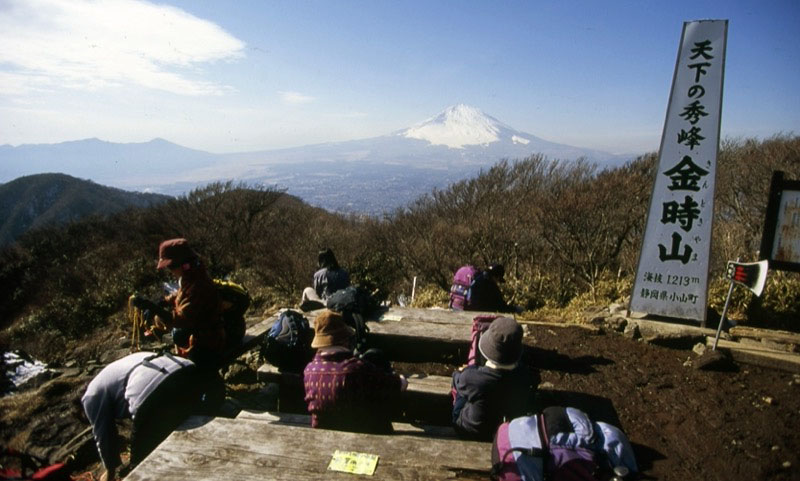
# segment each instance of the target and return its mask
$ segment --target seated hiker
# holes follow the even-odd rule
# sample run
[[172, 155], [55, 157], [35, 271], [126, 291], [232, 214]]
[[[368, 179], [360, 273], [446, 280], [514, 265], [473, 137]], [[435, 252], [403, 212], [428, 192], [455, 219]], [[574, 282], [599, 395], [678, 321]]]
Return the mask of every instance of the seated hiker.
[[105, 472], [101, 480], [116, 480], [117, 469], [121, 464], [116, 419], [132, 418], [133, 422], [130, 441], [131, 451], [130, 465], [134, 466], [140, 462], [199, 405], [204, 386], [198, 380], [196, 365], [192, 361], [167, 353], [137, 352], [110, 363], [90, 382], [81, 400], [86, 415], [92, 427], [93, 433]]
[[521, 327], [513, 318], [501, 317], [494, 320], [486, 331], [481, 336], [477, 346], [486, 361], [482, 367], [476, 364], [464, 367], [453, 374], [453, 386], [454, 404], [452, 414], [452, 422], [457, 433], [463, 438], [481, 440], [491, 440], [496, 429], [503, 421], [527, 414], [533, 407], [534, 396], [539, 382], [538, 373], [533, 372], [526, 366], [519, 363], [521, 357], [523, 332]]
[[156, 320], [172, 330], [173, 340], [179, 354], [190, 359], [203, 369], [214, 369], [219, 366], [225, 347], [225, 335], [224, 326], [221, 316], [221, 301], [218, 290], [197, 253], [191, 249], [186, 239], [178, 238], [165, 241], [160, 244], [157, 269], [167, 268], [178, 281], [179, 289], [164, 299], [163, 303], [156, 303], [137, 295], [133, 300], [134, 306], [156, 316]]
[[522, 310], [517, 307], [507, 304], [499, 287], [498, 284], [504, 282], [505, 269], [502, 264], [492, 264], [485, 270], [476, 276], [471, 286], [468, 305], [464, 308], [465, 310], [495, 312], [518, 312]]
[[311, 346], [319, 350], [304, 371], [305, 400], [312, 419], [312, 427], [371, 433], [388, 433], [392, 431], [391, 422], [392, 411], [396, 406], [398, 394], [408, 386], [405, 378], [393, 372], [389, 363], [374, 351], [357, 358], [350, 347], [355, 331], [346, 324], [341, 314], [326, 309], [315, 319], [315, 335]]
[[323, 308], [329, 296], [338, 290], [343, 289], [350, 286], [350, 282], [349, 273], [344, 269], [340, 267], [336, 258], [333, 252], [330, 248], [326, 248], [318, 253], [318, 269], [313, 276], [313, 287], [306, 288], [303, 292], [301, 309], [305, 311]]

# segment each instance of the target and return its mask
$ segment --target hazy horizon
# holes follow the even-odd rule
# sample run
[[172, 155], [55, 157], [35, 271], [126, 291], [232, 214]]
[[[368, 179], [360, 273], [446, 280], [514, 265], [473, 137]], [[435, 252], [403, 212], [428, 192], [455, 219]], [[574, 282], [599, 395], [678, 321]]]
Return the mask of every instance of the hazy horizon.
[[721, 1], [633, 2], [401, 2], [199, 2], [172, 0], [159, 4], [137, 0], [73, 1], [51, 0], [6, 0], [0, 12], [0, 145], [42, 144], [96, 138], [117, 143], [142, 143], [158, 137], [186, 147], [214, 153], [247, 152], [370, 138], [412, 126], [456, 103], [470, 104], [517, 129], [553, 142], [619, 154], [658, 150], [683, 21], [710, 18], [729, 19], [729, 27], [721, 129], [721, 137], [763, 137], [800, 131], [800, 34], [795, 26], [800, 18], [800, 4], [790, 0], [753, 4]]

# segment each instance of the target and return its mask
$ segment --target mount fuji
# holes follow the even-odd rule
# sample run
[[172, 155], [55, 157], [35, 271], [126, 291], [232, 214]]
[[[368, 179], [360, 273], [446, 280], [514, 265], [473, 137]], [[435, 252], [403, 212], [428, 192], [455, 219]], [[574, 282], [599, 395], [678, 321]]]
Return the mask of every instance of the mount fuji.
[[521, 159], [537, 153], [551, 159], [566, 160], [584, 158], [603, 167], [620, 165], [631, 157], [554, 143], [515, 129], [471, 106], [460, 104], [448, 108], [437, 115], [408, 128], [374, 138], [317, 144], [285, 149], [225, 154], [213, 154], [182, 147], [161, 139], [139, 144], [118, 144], [91, 139], [47, 145], [0, 146], [0, 183], [18, 176], [55, 171], [124, 189], [179, 195], [214, 181], [229, 180], [255, 185], [275, 186], [301, 198], [307, 202], [330, 210], [380, 214], [405, 205], [435, 188], [441, 189], [454, 182], [471, 177], [502, 159]]
[[387, 135], [366, 139], [318, 144], [287, 149], [231, 154], [227, 156], [229, 163], [219, 170], [229, 172], [233, 166], [245, 178], [256, 176], [259, 169], [268, 168], [277, 163], [340, 162], [362, 162], [384, 164], [397, 164], [432, 169], [441, 169], [490, 166], [501, 159], [520, 159], [538, 153], [552, 159], [571, 160], [583, 157], [602, 166], [619, 165], [629, 158], [595, 150], [586, 149], [550, 142], [530, 134], [516, 130], [474, 107], [459, 104], [448, 108], [437, 115], [406, 129], [396, 131]]

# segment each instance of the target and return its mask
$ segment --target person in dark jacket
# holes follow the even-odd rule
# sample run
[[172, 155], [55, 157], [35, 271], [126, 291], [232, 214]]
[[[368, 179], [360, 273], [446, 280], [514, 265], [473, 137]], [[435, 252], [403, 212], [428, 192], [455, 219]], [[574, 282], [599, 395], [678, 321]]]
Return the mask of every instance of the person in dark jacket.
[[503, 264], [493, 264], [483, 271], [476, 277], [470, 290], [470, 295], [469, 310], [476, 311], [512, 313], [521, 311], [516, 306], [510, 305], [506, 302], [498, 284], [504, 282], [505, 271]]
[[392, 431], [391, 416], [399, 394], [408, 386], [405, 378], [393, 372], [390, 365], [379, 356], [355, 356], [350, 347], [355, 331], [345, 321], [342, 315], [334, 311], [326, 310], [315, 319], [315, 335], [311, 346], [319, 350], [304, 370], [305, 401], [312, 418], [312, 427], [371, 433], [388, 433]]
[[453, 375], [454, 406], [452, 413], [453, 426], [459, 436], [468, 439], [491, 441], [496, 429], [503, 421], [527, 414], [533, 407], [534, 398], [539, 381], [538, 373], [519, 363], [522, 352], [522, 327], [514, 320], [507, 317], [501, 317], [494, 320], [488, 329], [482, 334], [478, 344], [480, 352], [486, 360], [485, 366], [471, 365], [457, 371]]
[[200, 368], [216, 369], [222, 360], [225, 346], [225, 336], [224, 325], [221, 315], [221, 301], [218, 290], [197, 253], [191, 249], [187, 240], [182, 238], [177, 238], [162, 242], [159, 247], [159, 258], [156, 269], [167, 269], [178, 280], [179, 288], [176, 292], [166, 297], [162, 303], [156, 303], [137, 295], [133, 301], [134, 306], [156, 316], [156, 320], [171, 330], [178, 354], [193, 360]]
[[116, 419], [132, 418], [130, 467], [134, 466], [141, 461], [200, 404], [202, 393], [202, 383], [198, 381], [196, 365], [190, 360], [169, 354], [158, 354], [150, 352], [137, 352], [110, 363], [90, 382], [81, 400], [82, 406], [91, 425], [99, 454], [105, 470], [100, 481], [111, 481], [117, 479], [117, 470], [121, 463]]
[[318, 269], [313, 276], [313, 286], [305, 289], [303, 293], [302, 300], [301, 309], [306, 311], [325, 307], [325, 303], [330, 296], [335, 292], [350, 286], [350, 279], [348, 271], [340, 266], [333, 252], [330, 248], [326, 248], [318, 253]]

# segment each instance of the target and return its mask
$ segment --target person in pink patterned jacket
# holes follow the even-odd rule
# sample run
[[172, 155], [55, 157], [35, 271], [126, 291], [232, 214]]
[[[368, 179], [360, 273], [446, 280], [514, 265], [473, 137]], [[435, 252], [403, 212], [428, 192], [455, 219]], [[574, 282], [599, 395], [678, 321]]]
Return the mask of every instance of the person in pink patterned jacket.
[[355, 356], [350, 347], [354, 333], [353, 329], [346, 324], [342, 315], [334, 311], [326, 310], [315, 319], [315, 336], [311, 346], [319, 350], [304, 371], [305, 400], [312, 419], [312, 427], [371, 433], [392, 433], [391, 418], [400, 392], [408, 386], [405, 378], [393, 372], [386, 362], [372, 362], [369, 355]]

